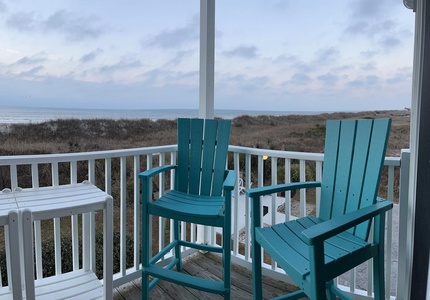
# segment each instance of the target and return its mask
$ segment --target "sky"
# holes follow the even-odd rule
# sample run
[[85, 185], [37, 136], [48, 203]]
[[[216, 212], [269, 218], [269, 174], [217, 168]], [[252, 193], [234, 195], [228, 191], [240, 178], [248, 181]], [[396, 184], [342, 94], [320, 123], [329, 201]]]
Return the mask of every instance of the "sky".
[[[404, 7], [401, 0], [216, 0], [215, 67], [215, 109], [230, 109], [284, 111], [346, 111], [400, 109], [410, 106], [411, 94], [415, 14]], [[0, 0], [0, 107], [11, 106], [122, 109], [151, 109], [174, 108], [197, 109], [199, 102], [199, 0], [125, 0], [75, 0], [71, 1], [33, 0]]]

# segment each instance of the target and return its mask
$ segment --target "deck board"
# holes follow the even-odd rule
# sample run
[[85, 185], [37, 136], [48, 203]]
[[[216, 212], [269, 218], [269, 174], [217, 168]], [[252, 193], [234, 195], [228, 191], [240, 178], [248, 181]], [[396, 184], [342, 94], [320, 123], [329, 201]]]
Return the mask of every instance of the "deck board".
[[[191, 299], [214, 300], [223, 299], [221, 295], [216, 295], [181, 286], [166, 281], [160, 280], [156, 287], [151, 291], [151, 299], [158, 300], [172, 300]], [[189, 257], [183, 265], [184, 271], [189, 274], [211, 279], [219, 280], [222, 275], [222, 269], [219, 256], [211, 254], [205, 254], [197, 253]], [[243, 300], [252, 299], [252, 276], [250, 271], [245, 268], [236, 265], [232, 265], [232, 299]], [[297, 290], [297, 288], [289, 284], [272, 279], [267, 277], [263, 277], [263, 298], [267, 299]], [[114, 289], [113, 300], [128, 300], [141, 299], [141, 281], [139, 279]]]

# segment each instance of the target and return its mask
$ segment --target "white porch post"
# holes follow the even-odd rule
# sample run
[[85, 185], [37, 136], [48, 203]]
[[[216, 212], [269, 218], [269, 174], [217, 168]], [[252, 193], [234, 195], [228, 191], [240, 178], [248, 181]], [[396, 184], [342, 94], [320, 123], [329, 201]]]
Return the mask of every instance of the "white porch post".
[[416, 0], [416, 19], [413, 74], [413, 89], [412, 94], [410, 143], [411, 153], [411, 166], [409, 190], [408, 219], [407, 229], [410, 237], [407, 241], [406, 265], [410, 268], [407, 270], [405, 292], [406, 299], [425, 299], [428, 288], [428, 275], [430, 239], [428, 221], [430, 210], [430, 141], [429, 137], [430, 117], [430, 87], [428, 83], [430, 79], [430, 9], [425, 0]]
[[[215, 50], [215, 0], [200, 0], [200, 71], [199, 94], [199, 118], [210, 119], [214, 119], [214, 72]], [[203, 244], [209, 244], [209, 228], [201, 225], [197, 225], [197, 242]]]
[[215, 0], [200, 0], [200, 71], [199, 94], [199, 118], [203, 118], [214, 119], [214, 71], [215, 49]]

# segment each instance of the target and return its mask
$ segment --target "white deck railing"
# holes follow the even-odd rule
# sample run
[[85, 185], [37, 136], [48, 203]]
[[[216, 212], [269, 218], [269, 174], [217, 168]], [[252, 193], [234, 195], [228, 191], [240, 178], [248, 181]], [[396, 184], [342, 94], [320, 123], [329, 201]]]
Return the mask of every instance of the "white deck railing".
[[[137, 175], [140, 171], [159, 165], [175, 163], [176, 155], [176, 145], [166, 146], [82, 153], [17, 156], [0, 156], [0, 189], [22, 187], [38, 187], [42, 179], [53, 185], [78, 182], [84, 180], [90, 181], [114, 196], [115, 210], [114, 229], [119, 235], [119, 239], [114, 246], [120, 252], [116, 262], [119, 266], [114, 277], [114, 287], [140, 277], [140, 183]], [[246, 188], [291, 181], [320, 180], [322, 175], [323, 154], [279, 151], [230, 146], [229, 166], [238, 171], [237, 183], [241, 177]], [[233, 244], [233, 261], [249, 268], [251, 267], [250, 214], [250, 202], [236, 189], [234, 193], [232, 234]], [[289, 192], [282, 198], [274, 195], [264, 200], [267, 214], [264, 218], [265, 223], [270, 224], [304, 215], [314, 207], [319, 211], [319, 199], [303, 190], [292, 200]], [[401, 230], [393, 229], [393, 210], [387, 215], [386, 270], [387, 293], [395, 298], [397, 289], [401, 292], [402, 288], [397, 286], [396, 278], [391, 275], [399, 262], [397, 273], [404, 277], [406, 267], [401, 262], [405, 259], [397, 255], [396, 247], [390, 245], [398, 243], [399, 255], [404, 255], [406, 237]], [[408, 171], [409, 173], [409, 156], [406, 151], [401, 158], [386, 158], [385, 163], [389, 180], [386, 187], [386, 197], [390, 200], [400, 200], [400, 218], [406, 218]], [[370, 267], [365, 278], [365, 284], [361, 283], [363, 276], [358, 276], [355, 271], [351, 271], [348, 277], [341, 277], [338, 285], [360, 298], [365, 299], [373, 293]], [[43, 262], [41, 237], [47, 238], [38, 224], [35, 231], [36, 251], [36, 268], [38, 277], [42, 276]], [[151, 223], [159, 228], [153, 239], [158, 245], [153, 245], [154, 252], [172, 236], [164, 234], [169, 228], [169, 224], [160, 219], [157, 223]], [[56, 220], [51, 224], [55, 246], [55, 256], [60, 258], [61, 248], [60, 238], [65, 226]], [[174, 173], [159, 176], [158, 185], [153, 190], [161, 194], [170, 188]], [[272, 277], [285, 279], [285, 275], [273, 263], [265, 265], [265, 272]], [[217, 243], [216, 229], [206, 231], [205, 239], [212, 243]], [[196, 242], [199, 228], [191, 223], [188, 238]], [[62, 259], [55, 259], [55, 271], [61, 272]], [[72, 229], [71, 234], [74, 241], [78, 241], [80, 232]], [[285, 205], [284, 212], [277, 212], [280, 204]], [[71, 218], [72, 226], [76, 226], [76, 219]], [[400, 167], [402, 175], [399, 184], [398, 177]], [[404, 224], [404, 219], [394, 223]], [[132, 261], [125, 261], [129, 257], [133, 257]], [[74, 257], [78, 257], [79, 253], [74, 253]], [[399, 280], [400, 286], [405, 281]], [[132, 252], [126, 254], [127, 249]], [[298, 197], [298, 203], [294, 200]]]

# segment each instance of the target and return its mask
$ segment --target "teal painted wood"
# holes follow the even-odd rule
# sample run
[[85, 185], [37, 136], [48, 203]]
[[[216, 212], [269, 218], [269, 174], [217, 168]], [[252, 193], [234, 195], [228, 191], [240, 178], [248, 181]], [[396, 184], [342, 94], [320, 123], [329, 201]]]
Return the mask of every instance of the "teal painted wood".
[[203, 128], [204, 124], [202, 119], [191, 119], [191, 128], [190, 151], [190, 157], [189, 159], [190, 163], [189, 168], [190, 172], [189, 183], [189, 193], [191, 194], [198, 195], [200, 190], [200, 178], [202, 161], [203, 133]]
[[[334, 299], [334, 293], [342, 299], [349, 298], [333, 285], [332, 279], [369, 259], [374, 257], [374, 282], [376, 299], [384, 299], [384, 240], [385, 212], [392, 208], [392, 203], [388, 201], [378, 201], [377, 194], [390, 128], [391, 120], [346, 120], [346, 121], [327, 121], [323, 177], [321, 184], [321, 206], [319, 218], [310, 216], [268, 227], [261, 227], [261, 214], [259, 200], [260, 196], [288, 190], [319, 186], [318, 182], [286, 184], [246, 190], [246, 194], [251, 198], [252, 207], [253, 271], [254, 299], [261, 299], [261, 247], [281, 266], [311, 299]], [[374, 219], [374, 241], [370, 243], [367, 240], [371, 219]], [[295, 295], [287, 296], [286, 299], [295, 299]]]
[[214, 120], [206, 120], [205, 127], [205, 142], [203, 146], [203, 154], [202, 173], [201, 190], [200, 194], [202, 195], [211, 196], [211, 191], [213, 175], [213, 169], [215, 153], [216, 143], [217, 128], [218, 122]]
[[[385, 156], [391, 122], [391, 120], [385, 119], [383, 120], [375, 120], [373, 123], [372, 133], [367, 163], [366, 173], [363, 184], [363, 192], [360, 203], [360, 209], [375, 203], [376, 199]], [[370, 222], [356, 226], [355, 235], [367, 240], [370, 228]]]
[[230, 134], [231, 122], [230, 120], [220, 120], [218, 127], [218, 133], [217, 146], [215, 152], [215, 160], [214, 164], [213, 177], [212, 196], [217, 196], [221, 195], [224, 178], [224, 173], [226, 166], [226, 162], [228, 151], [229, 138]]
[[353, 153], [355, 141], [356, 120], [348, 120], [341, 123], [341, 129], [339, 137], [338, 153], [337, 158], [337, 167], [334, 180], [335, 182], [333, 195], [332, 206], [330, 218], [345, 214], [346, 201], [348, 193], [350, 180], [350, 175], [352, 164]]
[[328, 220], [331, 216], [331, 212], [333, 196], [335, 187], [335, 176], [337, 165], [337, 160], [339, 140], [340, 128], [340, 121], [328, 121], [326, 125], [325, 149], [324, 156], [323, 181], [321, 184], [321, 198], [320, 213], [319, 217], [324, 220]]
[[178, 146], [177, 169], [175, 179], [176, 177], [176, 182], [175, 189], [182, 192], [187, 193], [188, 191], [189, 169], [189, 148], [191, 124], [189, 119], [185, 119], [179, 118], [177, 126]]
[[[230, 276], [231, 252], [230, 247], [231, 225], [231, 193], [236, 182], [236, 172], [226, 170], [226, 163], [230, 133], [231, 121], [220, 120], [178, 119], [178, 165], [157, 167], [138, 174], [142, 181], [142, 299], [149, 299], [149, 291], [155, 284], [149, 283], [149, 275], [154, 276], [154, 280], [161, 279], [213, 293], [222, 294], [225, 299], [230, 299], [230, 292], [231, 280]], [[182, 273], [181, 246], [191, 247], [200, 250], [221, 253], [223, 258], [223, 282], [219, 282], [192, 277]], [[222, 247], [203, 245], [181, 240], [180, 227], [180, 221], [223, 228], [223, 234]], [[149, 215], [155, 215], [173, 220], [173, 226], [174, 240], [157, 254], [150, 259], [149, 222]], [[153, 202], [149, 193], [152, 179], [155, 175], [169, 170], [175, 170], [176, 183], [175, 188]], [[164, 268], [157, 267], [155, 263], [173, 248], [175, 252], [175, 259]], [[171, 269], [176, 265], [176, 271]]]

